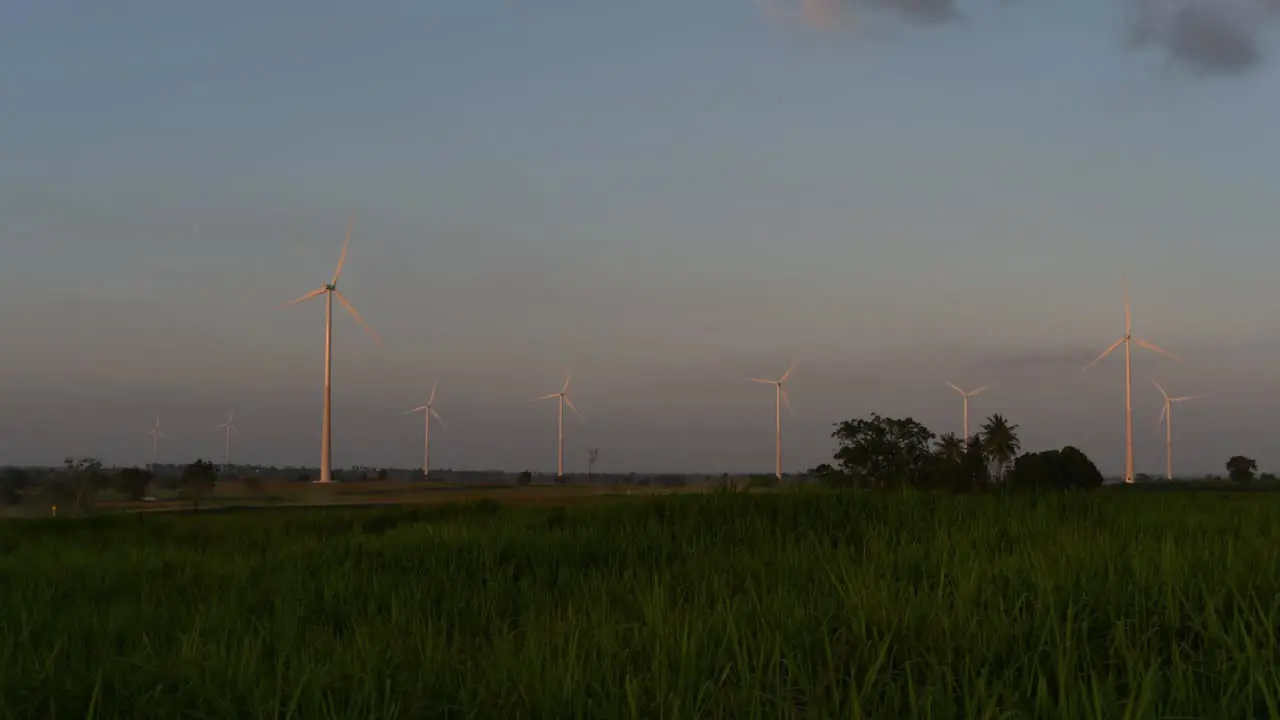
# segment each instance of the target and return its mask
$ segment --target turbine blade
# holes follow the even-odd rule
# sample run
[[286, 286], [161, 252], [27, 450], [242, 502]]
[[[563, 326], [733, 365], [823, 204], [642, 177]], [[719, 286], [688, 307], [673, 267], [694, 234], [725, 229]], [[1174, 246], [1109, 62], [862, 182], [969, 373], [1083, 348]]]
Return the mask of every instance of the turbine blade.
[[1157, 428], [1161, 427], [1165, 420], [1169, 407], [1168, 403], [1165, 403], [1162, 407], [1160, 415], [1157, 422]]
[[780, 394], [782, 400], [788, 411], [790, 417], [794, 420], [795, 416], [793, 409], [789, 400], [789, 396], [784, 386]]
[[447, 423], [443, 420], [437, 412], [433, 408], [429, 410], [431, 416], [435, 418], [441, 425], [445, 427], [449, 427]]
[[335, 286], [337, 282], [345, 264], [355, 216], [353, 212], [350, 218], [339, 261], [330, 284]]
[[577, 409], [573, 404], [571, 400], [565, 395], [563, 398], [566, 405], [576, 414], [581, 415]]
[[326, 292], [327, 288], [321, 287], [291, 301], [278, 306], [277, 305], [276, 311], [308, 300]]
[[999, 381], [995, 381], [981, 387], [968, 393], [968, 396], [971, 397], [976, 396], [997, 385]]
[[747, 381], [759, 383], [764, 384], [775, 385], [779, 382], [775, 380], [764, 379], [760, 378], [746, 378]]
[[1164, 388], [1154, 379], [1152, 381], [1154, 386], [1158, 388], [1161, 393], [1166, 399], [1170, 399], [1168, 395]]
[[232, 435], [238, 435], [238, 429], [233, 426], [229, 426], [229, 429]]
[[1123, 344], [1126, 338], [1121, 338], [1114, 343], [1091, 362], [1082, 369], [1082, 372], [1088, 369], [1107, 356], [1122, 344]]
[[554, 393], [533, 399], [531, 402], [537, 402], [560, 397], [560, 393]]
[[561, 393], [565, 393], [569, 388], [573, 372], [572, 368], [567, 374], [565, 382], [563, 387]]
[[796, 363], [793, 361], [787, 370], [783, 375], [777, 382], [782, 383], [786, 381], [792, 373], [795, 368]]
[[1133, 337], [1133, 342], [1147, 349], [1164, 355], [1178, 362], [1183, 362], [1181, 358], [1169, 352], [1162, 349], [1147, 341]]
[[169, 440], [169, 437], [164, 433], [160, 431], [156, 431], [158, 432], [159, 439], [160, 438], [164, 440]]
[[413, 409], [407, 411], [403, 414], [412, 414], [418, 412], [427, 410], [427, 406], [420, 406]]
[[431, 406], [434, 402], [436, 395], [437, 388], [438, 384], [438, 376], [433, 383], [427, 406]]
[[380, 344], [380, 339], [378, 335], [363, 319], [343, 294], [335, 290], [334, 293], [339, 300], [352, 316], [369, 334], [375, 342]]
[[1185, 396], [1170, 398], [1170, 402], [1178, 402], [1201, 398], [1205, 396], [1202, 395], [1196, 395], [1192, 396]]
[[943, 382], [956, 391], [962, 395], [966, 395], [965, 391], [961, 389], [961, 388], [954, 384], [949, 381], [944, 380]]

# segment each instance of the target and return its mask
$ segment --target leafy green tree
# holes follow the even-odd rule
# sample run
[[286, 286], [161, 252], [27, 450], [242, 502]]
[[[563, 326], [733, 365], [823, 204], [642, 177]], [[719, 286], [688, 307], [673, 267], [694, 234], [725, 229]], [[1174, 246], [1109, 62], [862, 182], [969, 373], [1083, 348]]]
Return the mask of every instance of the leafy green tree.
[[91, 458], [75, 459], [68, 456], [64, 461], [64, 467], [51, 478], [50, 486], [55, 504], [70, 505], [75, 511], [84, 511], [92, 504], [97, 492], [107, 487], [108, 477], [103, 471], [101, 462]]
[[1020, 450], [1020, 443], [1017, 433], [1018, 425], [1010, 423], [1003, 415], [996, 413], [989, 417], [981, 429], [983, 451], [994, 469], [993, 475], [998, 479], [1003, 479], [1006, 471], [1017, 456]]
[[1085, 454], [1075, 447], [1067, 446], [1062, 449], [1023, 454], [1014, 462], [1008, 478], [1009, 487], [1020, 490], [1050, 490], [1085, 489], [1100, 486], [1103, 481], [1103, 476], [1096, 466]]
[[139, 500], [145, 496], [148, 488], [154, 480], [153, 472], [137, 467], [131, 467], [120, 470], [115, 477], [115, 489], [122, 494], [132, 500]]
[[1237, 455], [1230, 458], [1226, 464], [1229, 479], [1234, 482], [1243, 483], [1247, 483], [1253, 480], [1258, 467], [1255, 460], [1244, 456]]
[[216, 466], [212, 462], [199, 459], [183, 469], [181, 480], [181, 494], [192, 501], [194, 511], [198, 511], [200, 501], [214, 488], [218, 475]]
[[963, 462], [966, 450], [966, 443], [954, 433], [947, 433], [937, 438], [934, 444], [934, 452], [937, 457], [944, 462], [953, 465], [959, 465]]
[[917, 485], [921, 483], [932, 459], [930, 445], [935, 435], [923, 425], [910, 418], [900, 419], [887, 418], [873, 413], [869, 419], [855, 419], [838, 423], [832, 436], [840, 443], [834, 457], [841, 469], [863, 483], [878, 487], [885, 487], [904, 484]]

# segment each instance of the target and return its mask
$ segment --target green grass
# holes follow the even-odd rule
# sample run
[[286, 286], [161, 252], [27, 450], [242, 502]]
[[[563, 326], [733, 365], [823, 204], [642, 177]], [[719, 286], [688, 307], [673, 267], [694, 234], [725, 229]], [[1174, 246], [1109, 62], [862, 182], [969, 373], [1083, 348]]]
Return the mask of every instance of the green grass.
[[440, 507], [13, 521], [0, 524], [0, 718], [645, 718], [1011, 718], [1280, 717], [1280, 496], [1110, 492], [1058, 497], [943, 497], [817, 493], [727, 494], [635, 500], [578, 508], [499, 508], [492, 503]]

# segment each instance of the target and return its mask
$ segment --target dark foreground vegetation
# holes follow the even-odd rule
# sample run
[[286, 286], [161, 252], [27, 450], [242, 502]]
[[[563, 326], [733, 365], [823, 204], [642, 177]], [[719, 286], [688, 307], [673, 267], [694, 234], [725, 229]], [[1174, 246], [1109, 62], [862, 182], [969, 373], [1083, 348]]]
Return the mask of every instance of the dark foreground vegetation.
[[1001, 718], [1275, 717], [1280, 715], [1280, 564], [1280, 497], [1271, 494], [1145, 493], [1122, 488], [1084, 493], [956, 494], [837, 492], [724, 493], [627, 501], [575, 509], [500, 508], [490, 503], [396, 510], [329, 510], [14, 521], [0, 526], [0, 718], [693, 718]]

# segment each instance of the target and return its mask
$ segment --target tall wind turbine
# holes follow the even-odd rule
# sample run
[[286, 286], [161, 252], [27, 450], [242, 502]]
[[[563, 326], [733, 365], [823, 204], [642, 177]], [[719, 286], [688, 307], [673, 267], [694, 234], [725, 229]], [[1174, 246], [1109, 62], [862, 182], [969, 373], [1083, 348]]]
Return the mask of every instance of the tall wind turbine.
[[433, 416], [442, 426], [449, 427], [434, 409], [434, 403], [438, 382], [438, 377], [433, 384], [429, 399], [426, 405], [412, 409], [405, 414], [424, 412], [424, 444], [423, 477], [428, 477], [430, 465], [430, 424]]
[[221, 429], [225, 431], [225, 445], [224, 468], [230, 466], [231, 460], [231, 436], [239, 433], [233, 424], [234, 416], [234, 409], [230, 412], [226, 422], [217, 426], [217, 429]]
[[979, 395], [997, 384], [997, 382], [993, 382], [971, 391], [966, 392], [958, 386], [948, 381], [943, 381], [963, 397], [963, 423], [964, 441], [967, 443], [969, 439], [969, 426], [968, 403], [970, 398]]
[[1173, 480], [1172, 463], [1172, 433], [1171, 428], [1172, 404], [1198, 398], [1203, 396], [1188, 396], [1170, 397], [1163, 387], [1157, 381], [1153, 380], [1153, 384], [1158, 388], [1164, 398], [1163, 407], [1157, 426], [1163, 423], [1166, 429], [1166, 448], [1167, 480]]
[[149, 469], [153, 473], [158, 455], [158, 444], [160, 440], [169, 440], [168, 436], [164, 434], [160, 427], [160, 420], [157, 415], [154, 427], [148, 433], [152, 440], [152, 455]]
[[328, 483], [332, 481], [331, 468], [331, 380], [332, 358], [332, 318], [333, 300], [335, 296], [358, 323], [378, 342], [378, 335], [363, 319], [344, 295], [337, 290], [337, 283], [345, 263], [354, 221], [354, 215], [349, 223], [337, 268], [330, 281], [324, 285], [276, 309], [281, 309], [310, 299], [322, 295], [326, 296], [326, 320], [325, 335], [323, 411], [320, 472], [319, 483]]
[[790, 414], [795, 417], [785, 389], [785, 383], [794, 369], [796, 363], [792, 362], [786, 372], [777, 380], [773, 380], [758, 378], [747, 378], [752, 382], [775, 385], [775, 409], [776, 431], [775, 472], [776, 477], [781, 481], [782, 475], [782, 434], [781, 407], [785, 403]]
[[1123, 344], [1125, 349], [1125, 389], [1126, 457], [1125, 482], [1131, 484], [1135, 482], [1131, 393], [1132, 368], [1131, 363], [1131, 344], [1136, 344], [1151, 351], [1162, 354], [1175, 360], [1181, 359], [1147, 341], [1132, 336], [1132, 328], [1128, 284], [1122, 275], [1124, 291], [1125, 334], [1081, 370], [1087, 370]]
[[563, 430], [564, 410], [566, 404], [577, 415], [577, 410], [567, 396], [567, 392], [571, 382], [572, 370], [570, 370], [561, 391], [557, 393], [552, 393], [535, 399], [535, 402], [556, 398], [559, 400], [558, 427], [557, 478], [562, 478], [564, 474], [564, 434]]

